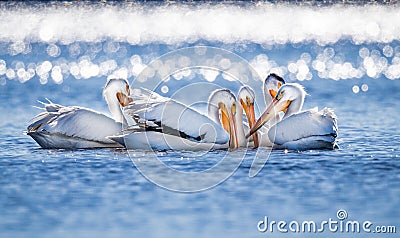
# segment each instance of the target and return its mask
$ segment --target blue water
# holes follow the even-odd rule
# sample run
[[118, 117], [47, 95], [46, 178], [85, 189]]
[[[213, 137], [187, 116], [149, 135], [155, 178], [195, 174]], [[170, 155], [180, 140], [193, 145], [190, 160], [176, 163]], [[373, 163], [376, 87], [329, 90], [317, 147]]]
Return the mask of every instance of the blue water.
[[[266, 216], [271, 220], [301, 221], [312, 220], [318, 222], [332, 218], [337, 219], [336, 212], [341, 209], [347, 210], [349, 220], [372, 221], [374, 225], [393, 225], [400, 229], [400, 109], [400, 86], [398, 76], [387, 68], [396, 64], [394, 58], [400, 57], [400, 45], [398, 41], [387, 43], [375, 42], [356, 44], [347, 38], [325, 46], [312, 42], [273, 44], [267, 47], [253, 42], [227, 43], [203, 40], [176, 44], [152, 43], [135, 45], [108, 39], [98, 42], [79, 42], [64, 44], [29, 41], [28, 52], [14, 54], [10, 42], [0, 43], [0, 57], [16, 75], [2, 73], [0, 66], [0, 237], [208, 237], [212, 236], [239, 237], [289, 236], [294, 235], [275, 232], [259, 233], [256, 224]], [[47, 98], [59, 104], [84, 106], [107, 113], [107, 108], [100, 94], [107, 76], [124, 67], [128, 69], [128, 79], [135, 85], [135, 73], [131, 73], [132, 57], [136, 54], [144, 64], [171, 50], [192, 45], [208, 45], [228, 49], [253, 64], [257, 56], [267, 55], [272, 65], [269, 70], [282, 70], [288, 82], [300, 82], [310, 95], [306, 99], [305, 108], [320, 107], [333, 107], [338, 117], [339, 133], [337, 150], [287, 151], [273, 151], [262, 171], [254, 179], [248, 176], [250, 166], [257, 150], [250, 149], [242, 163], [232, 176], [214, 188], [195, 193], [179, 193], [164, 189], [147, 180], [132, 163], [132, 157], [147, 159], [152, 157], [144, 151], [128, 152], [124, 149], [68, 150], [43, 150], [24, 132], [31, 118], [40, 111], [31, 106], [39, 104], [35, 101]], [[198, 157], [196, 153], [167, 151], [156, 154], [170, 166], [188, 172], [205, 170], [216, 163], [225, 152], [214, 152]], [[360, 71], [359, 77], [336, 77], [334, 68], [327, 69], [331, 74], [318, 74], [312, 63], [319, 55], [326, 56], [326, 61], [343, 64], [347, 62]], [[112, 60], [100, 68], [116, 64], [116, 68], [99, 72], [94, 76], [87, 75], [80, 64], [81, 74], [73, 74], [71, 67], [85, 60], [96, 65]], [[51, 62], [51, 67], [67, 64], [70, 71], [63, 71], [62, 80], [48, 70], [46, 76], [40, 76], [36, 67], [45, 61]], [[312, 76], [311, 80], [301, 80], [288, 69], [288, 65], [296, 62], [300, 65], [305, 62]], [[193, 79], [172, 80], [164, 83], [169, 87], [167, 97], [184, 85], [190, 85]], [[325, 232], [321, 234], [299, 233], [300, 237], [319, 236], [344, 236], [350, 234]], [[379, 59], [386, 58], [386, 66], [382, 68], [364, 64], [365, 57], [371, 57], [375, 65], [379, 65]], [[227, 87], [237, 88], [234, 84], [218, 76], [214, 82]], [[30, 79], [17, 71], [22, 68], [27, 72], [31, 68], [36, 70]], [[258, 153], [268, 155], [268, 150], [260, 148]], [[349, 236], [366, 237], [365, 232]], [[161, 168], [159, 176], [169, 176]], [[241, 151], [231, 151], [232, 155], [241, 155]], [[195, 80], [205, 80], [198, 76]]]

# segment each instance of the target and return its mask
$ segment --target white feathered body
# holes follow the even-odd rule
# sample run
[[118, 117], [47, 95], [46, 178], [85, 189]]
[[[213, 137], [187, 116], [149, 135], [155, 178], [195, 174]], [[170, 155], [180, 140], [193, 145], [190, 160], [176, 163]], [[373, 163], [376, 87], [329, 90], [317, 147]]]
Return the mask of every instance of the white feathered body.
[[274, 148], [283, 148], [300, 150], [315, 149], [332, 149], [336, 147], [336, 140], [338, 129], [336, 116], [332, 110], [328, 108], [325, 108], [320, 111], [317, 109], [306, 110], [292, 115], [272, 126], [268, 132], [269, 139], [275, 143]]
[[128, 149], [143, 150], [176, 150], [199, 151], [220, 149], [224, 149], [228, 147], [228, 143], [221, 144], [202, 142], [195, 141], [184, 138], [177, 136], [154, 131], [131, 131], [127, 130], [124, 134], [114, 136], [110, 136], [109, 138], [119, 143]]
[[105, 115], [87, 108], [79, 107], [69, 107], [51, 103], [49, 103], [44, 106], [45, 111], [36, 116], [32, 119], [32, 123], [28, 127], [28, 134], [43, 148], [59, 148], [72, 149], [89, 148], [112, 147], [120, 147], [120, 145], [105, 137], [112, 135], [117, 134], [122, 130], [122, 124], [116, 122], [111, 118]]
[[172, 99], [163, 97], [155, 93], [143, 89], [141, 94], [137, 95], [134, 99], [134, 103], [124, 108], [124, 113], [126, 117], [130, 117], [134, 119], [136, 123], [135, 125], [136, 129], [123, 135], [108, 137], [122, 144], [129, 149], [137, 149], [150, 148], [160, 150], [200, 150], [208, 148], [218, 148], [227, 147], [229, 136], [227, 132], [218, 124], [208, 117], [185, 105]]

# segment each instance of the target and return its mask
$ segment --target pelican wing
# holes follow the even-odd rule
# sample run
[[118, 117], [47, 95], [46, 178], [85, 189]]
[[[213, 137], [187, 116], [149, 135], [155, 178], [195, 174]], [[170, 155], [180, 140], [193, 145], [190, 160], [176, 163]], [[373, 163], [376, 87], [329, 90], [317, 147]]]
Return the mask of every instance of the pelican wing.
[[278, 145], [282, 145], [289, 142], [301, 141], [305, 138], [320, 138], [325, 141], [334, 142], [337, 135], [338, 128], [337, 123], [337, 119], [332, 109], [326, 108], [318, 112], [317, 110], [309, 110], [298, 113], [293, 115], [278, 123], [269, 130], [268, 135], [271, 140]]
[[54, 134], [86, 140], [94, 141], [102, 143], [115, 143], [111, 140], [106, 138], [107, 136], [115, 134], [122, 130], [122, 125], [116, 122], [111, 118], [87, 108], [79, 107], [66, 107], [56, 104], [48, 103], [50, 104], [45, 104], [45, 112], [40, 113], [32, 119], [32, 123], [28, 127], [28, 134], [33, 133], [38, 133], [43, 132], [49, 134]]
[[119, 143], [128, 149], [134, 149], [147, 150], [151, 149], [160, 150], [182, 150], [195, 151], [204, 150], [223, 149], [227, 147], [227, 144], [205, 143], [201, 142], [201, 143], [193, 141], [183, 138], [159, 132], [153, 131], [145, 131], [127, 130], [122, 134], [108, 137]]
[[208, 117], [189, 107], [177, 101], [163, 97], [153, 92], [144, 91], [144, 94], [138, 96], [134, 99], [134, 103], [124, 108], [124, 113], [132, 118], [136, 121], [137, 125], [141, 126], [147, 130], [152, 130], [200, 142], [209, 143], [214, 143], [223, 144], [229, 142], [229, 136], [225, 130], [218, 124]]

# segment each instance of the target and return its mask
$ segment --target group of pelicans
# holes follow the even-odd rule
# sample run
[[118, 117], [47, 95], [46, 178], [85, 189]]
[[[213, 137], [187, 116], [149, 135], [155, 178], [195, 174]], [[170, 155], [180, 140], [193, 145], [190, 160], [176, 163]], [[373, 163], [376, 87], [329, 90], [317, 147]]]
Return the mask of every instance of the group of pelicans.
[[254, 109], [255, 97], [254, 91], [250, 86], [244, 85], [238, 90], [237, 97], [230, 89], [217, 89], [210, 94], [208, 101], [208, 115], [203, 114], [193, 108], [173, 99], [164, 97], [154, 92], [141, 88], [135, 95], [131, 95], [129, 83], [123, 79], [109, 79], [104, 86], [103, 95], [111, 113], [111, 117], [87, 108], [75, 106], [62, 106], [51, 102], [43, 103], [44, 111], [33, 118], [27, 132], [42, 148], [82, 149], [87, 148], [122, 147], [129, 149], [183, 150], [233, 149], [243, 147], [270, 147], [280, 149], [306, 150], [311, 149], [333, 149], [337, 147], [336, 142], [338, 128], [336, 116], [331, 109], [325, 108], [320, 111], [316, 109], [301, 111], [306, 94], [304, 89], [299, 83], [287, 83], [279, 76], [275, 74], [270, 74], [263, 83], [263, 92], [267, 108], [257, 120]]

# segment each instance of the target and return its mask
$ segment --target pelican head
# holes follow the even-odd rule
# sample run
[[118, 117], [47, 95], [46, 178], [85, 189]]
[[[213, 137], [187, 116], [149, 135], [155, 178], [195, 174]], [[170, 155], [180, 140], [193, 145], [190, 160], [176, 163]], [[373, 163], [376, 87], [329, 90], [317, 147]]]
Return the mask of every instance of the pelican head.
[[[255, 96], [254, 90], [249, 86], [248, 85], [244, 85], [239, 89], [238, 96], [241, 105], [247, 117], [250, 128], [254, 126], [256, 121], [255, 116], [254, 108]], [[259, 146], [258, 135], [259, 134], [255, 133], [253, 135], [254, 147], [258, 147]]]
[[130, 87], [128, 81], [124, 79], [119, 79], [111, 78], [107, 80], [107, 81], [103, 89], [103, 96], [106, 101], [110, 111], [113, 116], [114, 120], [118, 122], [124, 122], [124, 119], [121, 110], [120, 106], [124, 107], [128, 105], [133, 100], [129, 97], [130, 93]]
[[246, 139], [254, 133], [262, 126], [268, 121], [280, 112], [285, 110], [285, 115], [283, 119], [291, 115], [300, 111], [303, 105], [306, 93], [304, 89], [300, 84], [294, 83], [287, 83], [281, 87], [278, 91], [276, 95], [273, 99], [272, 102], [250, 130], [250, 132], [246, 135]]
[[121, 106], [127, 106], [132, 99], [130, 97], [129, 99], [130, 91], [130, 87], [128, 81], [124, 79], [119, 79], [112, 78], [108, 79], [104, 87], [103, 92], [103, 96], [107, 102], [109, 102], [113, 101], [112, 97], [116, 97]]
[[263, 85], [264, 91], [265, 101], [268, 106], [272, 101], [275, 96], [276, 96], [277, 92], [281, 86], [285, 84], [285, 82], [283, 78], [274, 73], [270, 73], [265, 80]]
[[236, 119], [235, 119], [237, 111], [236, 98], [232, 92], [228, 89], [218, 89], [213, 91], [210, 96], [208, 102], [208, 112], [210, 117], [216, 122], [221, 124], [224, 129], [228, 132], [230, 136], [229, 145], [230, 148], [238, 148], [239, 146], [238, 140], [237, 133]]

